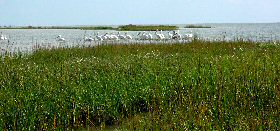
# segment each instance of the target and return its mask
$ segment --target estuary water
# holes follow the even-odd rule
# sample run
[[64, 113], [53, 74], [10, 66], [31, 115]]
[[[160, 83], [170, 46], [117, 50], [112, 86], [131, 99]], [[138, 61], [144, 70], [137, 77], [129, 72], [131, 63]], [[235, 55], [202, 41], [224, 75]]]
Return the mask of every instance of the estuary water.
[[[108, 30], [91, 30], [67, 29], [0, 29], [0, 33], [8, 38], [8, 40], [0, 40], [0, 48], [1, 53], [6, 52], [32, 52], [35, 46], [38, 46], [48, 48], [62, 46], [66, 46], [70, 47], [73, 46], [77, 46], [85, 44], [84, 39], [85, 35], [87, 37], [93, 36], [93, 39], [98, 31], [100, 35], [104, 35], [105, 33], [109, 33], [117, 34], [118, 31]], [[256, 23], [252, 24], [248, 23], [241, 23], [239, 24], [197, 24], [195, 25], [209, 26], [213, 28], [184, 28], [185, 25], [175, 25], [179, 27], [179, 32], [181, 35], [191, 33], [198, 37], [198, 38], [211, 41], [220, 40], [232, 41], [240, 39], [254, 41], [263, 42], [261, 41], [270, 42], [280, 41], [280, 23]], [[139, 31], [127, 31], [125, 32], [119, 32], [121, 34], [127, 33], [137, 40]], [[66, 41], [62, 43], [57, 41], [56, 38], [60, 34]], [[100, 44], [98, 41], [94, 41], [89, 44], [93, 45]], [[161, 32], [167, 37], [169, 33], [166, 31]], [[148, 32], [153, 34], [156, 32]], [[121, 43], [121, 41], [118, 42]]]

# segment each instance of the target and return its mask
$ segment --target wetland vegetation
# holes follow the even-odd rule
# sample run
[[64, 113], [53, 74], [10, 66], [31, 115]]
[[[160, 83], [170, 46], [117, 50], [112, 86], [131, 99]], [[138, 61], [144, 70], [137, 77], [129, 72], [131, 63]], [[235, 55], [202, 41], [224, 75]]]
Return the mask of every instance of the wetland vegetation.
[[267, 44], [237, 41], [233, 42], [208, 42], [195, 40], [188, 44], [151, 44], [143, 45], [137, 44], [125, 45], [103, 45], [87, 48], [79, 48], [47, 50], [39, 50], [31, 55], [19, 55], [15, 57], [4, 57], [0, 65], [0, 130], [43, 130], [95, 129], [145, 130], [149, 129], [162, 130], [169, 129], [182, 130], [279, 130], [280, 108], [280, 49], [279, 44]]

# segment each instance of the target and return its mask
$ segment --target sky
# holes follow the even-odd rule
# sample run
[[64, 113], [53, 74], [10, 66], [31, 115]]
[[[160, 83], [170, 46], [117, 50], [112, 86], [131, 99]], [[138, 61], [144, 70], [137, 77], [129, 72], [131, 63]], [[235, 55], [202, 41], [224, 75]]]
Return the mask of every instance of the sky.
[[0, 0], [0, 26], [30, 26], [47, 26], [56, 25], [60, 26], [67, 25], [115, 25], [138, 24], [185, 24], [208, 23], [269, 23], [280, 22], [280, 0]]

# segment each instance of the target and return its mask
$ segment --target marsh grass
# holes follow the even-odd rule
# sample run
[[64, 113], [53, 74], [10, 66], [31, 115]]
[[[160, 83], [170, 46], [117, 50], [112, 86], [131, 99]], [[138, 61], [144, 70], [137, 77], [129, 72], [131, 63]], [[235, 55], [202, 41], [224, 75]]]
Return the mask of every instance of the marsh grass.
[[279, 129], [280, 91], [279, 85], [280, 66], [279, 46], [245, 42], [212, 42], [194, 41], [188, 44], [157, 44], [141, 45], [137, 44], [127, 45], [103, 45], [90, 48], [81, 48], [46, 50], [38, 50], [32, 56], [6, 57], [0, 64], [0, 130], [52, 130], [59, 129], [63, 130], [76, 129], [109, 129], [114, 128], [128, 130], [156, 129], [195, 130], [268, 130]]

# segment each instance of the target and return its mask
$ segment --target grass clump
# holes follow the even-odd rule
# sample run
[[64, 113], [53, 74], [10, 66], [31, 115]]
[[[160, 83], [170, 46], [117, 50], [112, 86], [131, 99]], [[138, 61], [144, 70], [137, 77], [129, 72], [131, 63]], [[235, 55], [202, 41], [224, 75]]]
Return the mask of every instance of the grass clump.
[[30, 56], [18, 58], [6, 57], [0, 64], [0, 130], [50, 130], [59, 129], [64, 130], [85, 128], [108, 129], [112, 128], [133, 130], [134, 129], [171, 129], [180, 130], [184, 129], [195, 130], [211, 129], [218, 130], [273, 130], [279, 128], [280, 90], [279, 85], [280, 61], [279, 46], [260, 46], [256, 43], [242, 42], [211, 42], [195, 41], [189, 44], [122, 45], [104, 45], [91, 48], [82, 48], [47, 50], [40, 50]]

